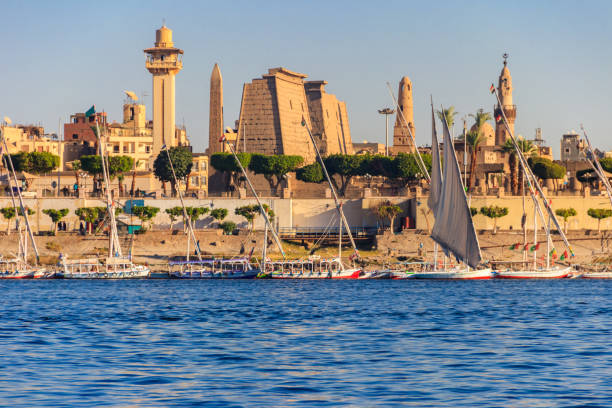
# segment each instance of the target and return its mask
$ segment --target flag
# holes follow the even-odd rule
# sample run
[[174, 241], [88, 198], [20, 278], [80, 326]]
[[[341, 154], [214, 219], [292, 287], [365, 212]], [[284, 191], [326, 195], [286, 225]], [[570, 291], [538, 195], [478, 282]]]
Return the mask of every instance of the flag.
[[497, 122], [501, 122], [502, 118], [501, 114], [500, 113], [496, 113], [495, 116], [496, 123]]
[[511, 250], [515, 250], [519, 249], [520, 245], [519, 243], [514, 243], [516, 244], [512, 244], [509, 249]]
[[540, 245], [541, 244], [537, 243], [536, 244], [531, 246], [530, 249], [531, 252], [538, 250]]
[[557, 257], [557, 253], [555, 248], [554, 248], [550, 251], [550, 255], [553, 259]]
[[95, 114], [96, 113], [95, 109], [95, 105], [92, 105], [92, 107], [88, 109], [85, 113], [85, 116], [88, 117], [89, 117]]
[[493, 93], [495, 92], [495, 89], [494, 84], [491, 84], [490, 88], [490, 92]]
[[524, 249], [526, 252], [528, 250], [529, 246], [529, 244], [525, 244]]
[[219, 138], [219, 142], [224, 142], [226, 137], [224, 136], [226, 135], [222, 135], [220, 139]]

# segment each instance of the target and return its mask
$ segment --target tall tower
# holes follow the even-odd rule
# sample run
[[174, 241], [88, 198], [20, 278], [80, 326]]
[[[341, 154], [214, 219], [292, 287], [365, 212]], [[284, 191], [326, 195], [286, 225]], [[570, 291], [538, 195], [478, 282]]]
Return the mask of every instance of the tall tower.
[[414, 144], [410, 135], [410, 131], [414, 137], [415, 130], [413, 112], [412, 84], [409, 77], [405, 76], [400, 80], [398, 95], [398, 103], [399, 105], [394, 128], [393, 139], [393, 153], [396, 154], [401, 152], [406, 153], [410, 153], [414, 151]]
[[[501, 103], [501, 108], [498, 104], [495, 108], [495, 118], [501, 116], [501, 111], [502, 109], [508, 121], [509, 126], [514, 135], [514, 124], [516, 117], [516, 105], [513, 104], [513, 92], [512, 79], [507, 64], [508, 54], [504, 54], [503, 68], [499, 77], [498, 92]], [[495, 142], [498, 147], [504, 145], [509, 136], [506, 128], [502, 120], [496, 122]]]
[[155, 47], [143, 50], [147, 54], [146, 67], [153, 75], [153, 139], [152, 160], [156, 158], [163, 145], [174, 146], [178, 145], [175, 133], [175, 76], [182, 68], [182, 58], [183, 50], [174, 47], [172, 40], [172, 31], [163, 25], [160, 29], [156, 30], [156, 38]]
[[209, 147], [208, 152], [210, 155], [223, 151], [223, 145], [219, 140], [222, 136], [224, 131], [223, 126], [223, 91], [222, 76], [218, 64], [215, 63], [210, 79], [209, 126]]

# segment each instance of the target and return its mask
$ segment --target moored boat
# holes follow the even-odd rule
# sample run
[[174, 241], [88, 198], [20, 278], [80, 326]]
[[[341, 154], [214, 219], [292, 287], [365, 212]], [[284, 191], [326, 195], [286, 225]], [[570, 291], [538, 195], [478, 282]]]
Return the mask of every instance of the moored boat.
[[260, 273], [259, 269], [254, 267], [246, 258], [232, 258], [228, 259], [222, 258], [208, 259], [184, 261], [173, 261], [169, 262], [170, 269], [169, 274], [170, 278], [187, 279], [253, 279]]
[[491, 279], [494, 275], [490, 268], [477, 269], [461, 268], [455, 268], [457, 269], [426, 271], [412, 273], [408, 278], [415, 279], [437, 279], [460, 280], [468, 280]]
[[495, 278], [504, 279], [555, 279], [568, 278], [572, 273], [572, 268], [568, 266], [554, 267], [537, 269], [515, 270], [499, 270], [495, 271]]

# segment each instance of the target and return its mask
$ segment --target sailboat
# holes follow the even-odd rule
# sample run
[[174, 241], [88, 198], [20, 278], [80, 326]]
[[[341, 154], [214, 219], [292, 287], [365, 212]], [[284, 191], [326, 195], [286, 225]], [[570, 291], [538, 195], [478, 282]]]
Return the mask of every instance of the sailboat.
[[116, 204], [111, 197], [110, 184], [110, 178], [108, 174], [107, 163], [107, 156], [105, 153], [105, 143], [102, 138], [97, 117], [96, 118], [96, 135], [98, 138], [99, 150], [99, 154], [101, 158], [102, 170], [105, 185], [107, 212], [109, 227], [108, 235], [109, 239], [108, 256], [104, 259], [96, 257], [81, 259], [67, 259], [67, 257], [60, 255], [61, 277], [68, 279], [117, 279], [140, 278], [146, 278], [150, 275], [150, 270], [147, 266], [134, 264], [131, 257], [123, 256], [121, 246], [119, 240], [115, 215], [115, 208]]
[[448, 269], [446, 262], [441, 270], [435, 256], [432, 269], [410, 273], [406, 278], [419, 279], [490, 279], [493, 275], [490, 268], [479, 268], [482, 261], [481, 251], [472, 219], [455, 151], [446, 120], [443, 120], [444, 145], [444, 173], [441, 169], [432, 103], [432, 163], [431, 190], [428, 203], [434, 214], [435, 222], [432, 230], [431, 237], [447, 256], [454, 255], [457, 260], [466, 263], [466, 267], [457, 265]]
[[[14, 167], [12, 160], [8, 152], [8, 148], [4, 134], [4, 126], [0, 130], [1, 143], [0, 146], [0, 161], [6, 153], [6, 160], [8, 175], [8, 186], [13, 206], [16, 210], [18, 230], [18, 255], [14, 258], [6, 258], [0, 257], [0, 279], [30, 279], [50, 277], [54, 274], [48, 271], [43, 267], [30, 265], [28, 262], [28, 237], [35, 252], [36, 263], [38, 262], [39, 254], [29, 220], [27, 210], [24, 204], [22, 194], [18, 184]], [[25, 229], [23, 229], [18, 216], [23, 216], [25, 223]], [[13, 190], [13, 182], [14, 184], [18, 199], [18, 204], [15, 198], [15, 194]]]
[[[495, 278], [512, 279], [556, 279], [569, 277], [572, 273], [572, 268], [569, 266], [559, 266], [551, 265], [551, 255], [556, 254], [551, 235], [551, 221], [553, 222], [567, 249], [562, 255], [562, 259], [569, 257], [574, 255], [570, 245], [550, 205], [550, 201], [546, 197], [540, 185], [530, 167], [522, 151], [519, 147], [515, 137], [508, 123], [505, 113], [503, 109], [499, 109], [500, 120], [502, 120], [515, 149], [519, 164], [519, 171], [523, 171], [531, 198], [534, 204], [534, 255], [532, 268], [525, 268], [521, 270], [499, 270], [495, 271]], [[546, 233], [546, 263], [544, 267], [537, 264], [537, 250], [539, 246], [537, 239], [537, 222], [538, 216], [542, 219], [544, 228]], [[537, 196], [540, 195], [548, 216], [548, 225], [546, 225], [546, 220]], [[499, 106], [503, 106], [494, 85], [491, 85], [491, 91], [496, 97]]]

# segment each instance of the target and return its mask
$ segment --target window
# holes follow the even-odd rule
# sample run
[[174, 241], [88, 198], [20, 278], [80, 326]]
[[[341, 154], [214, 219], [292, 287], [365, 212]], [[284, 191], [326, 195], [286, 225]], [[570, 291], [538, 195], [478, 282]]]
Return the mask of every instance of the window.
[[206, 171], [207, 169], [207, 162], [202, 162], [202, 171]]
[[193, 186], [198, 186], [199, 184], [198, 176], [195, 176], [191, 177], [191, 183], [189, 183]]
[[192, 171], [197, 172], [198, 170], [198, 163], [197, 161], [193, 163], [193, 166]]
[[147, 145], [145, 148], [146, 153], [150, 153], [150, 146]]
[[73, 134], [72, 137], [74, 139], [78, 139], [78, 134]]
[[128, 146], [124, 146], [123, 149], [123, 153], [129, 153]]
[[115, 153], [119, 153], [120, 149], [119, 151], [119, 147], [120, 146], [116, 145], [114, 146], [113, 147], [113, 152]]
[[293, 110], [292, 102], [293, 101], [289, 100], [290, 105], [290, 109]]

